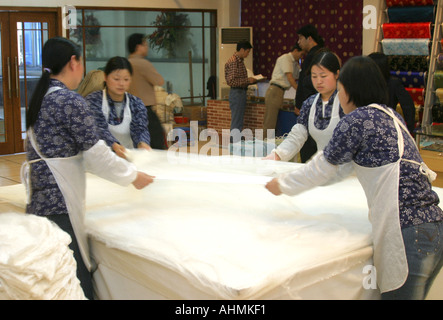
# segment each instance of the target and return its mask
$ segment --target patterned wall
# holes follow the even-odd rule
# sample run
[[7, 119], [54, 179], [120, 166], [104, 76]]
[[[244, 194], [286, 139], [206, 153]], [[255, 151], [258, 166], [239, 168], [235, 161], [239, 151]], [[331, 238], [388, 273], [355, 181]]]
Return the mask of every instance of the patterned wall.
[[275, 1], [261, 0], [242, 0], [241, 4], [242, 8], [241, 15], [242, 26], [248, 26], [253, 27], [254, 65], [254, 74], [262, 74], [270, 79], [276, 59], [282, 54], [288, 52], [298, 39], [297, 30], [304, 25], [311, 24], [316, 26], [320, 34], [325, 40], [325, 45], [338, 54], [344, 62], [352, 56], [362, 55], [362, 36], [363, 0], [279, 0]]

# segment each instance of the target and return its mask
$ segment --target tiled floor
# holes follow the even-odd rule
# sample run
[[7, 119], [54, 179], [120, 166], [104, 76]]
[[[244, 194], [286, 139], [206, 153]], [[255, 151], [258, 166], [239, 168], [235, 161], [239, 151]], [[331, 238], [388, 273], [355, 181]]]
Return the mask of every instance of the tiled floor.
[[24, 161], [26, 157], [26, 153], [16, 154], [10, 155], [0, 156], [0, 186], [7, 186], [16, 184], [21, 183], [20, 176], [20, 172], [21, 166]]

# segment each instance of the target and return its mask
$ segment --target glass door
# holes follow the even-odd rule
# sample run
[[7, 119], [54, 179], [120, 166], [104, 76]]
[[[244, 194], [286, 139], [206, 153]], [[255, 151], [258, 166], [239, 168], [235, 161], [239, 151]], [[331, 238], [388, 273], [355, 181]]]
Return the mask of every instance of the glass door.
[[9, 41], [9, 23], [8, 14], [0, 13], [0, 55], [1, 59], [0, 70], [0, 80], [1, 84], [0, 89], [0, 154], [11, 153], [13, 152], [13, 136], [12, 134], [13, 130], [12, 111], [10, 107], [10, 102], [12, 98], [11, 64], [9, 52], [5, 53], [3, 49]]
[[23, 143], [26, 136], [26, 111], [34, 89], [42, 73], [41, 53], [44, 42], [51, 37], [55, 36], [56, 13], [7, 12], [0, 14], [0, 41], [1, 69], [0, 80], [2, 84], [0, 88], [0, 154], [10, 154], [24, 151]]

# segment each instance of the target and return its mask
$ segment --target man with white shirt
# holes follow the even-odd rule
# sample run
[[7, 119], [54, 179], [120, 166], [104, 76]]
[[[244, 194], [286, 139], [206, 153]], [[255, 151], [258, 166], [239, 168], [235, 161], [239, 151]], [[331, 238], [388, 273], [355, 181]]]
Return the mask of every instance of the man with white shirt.
[[265, 103], [266, 107], [263, 126], [264, 132], [264, 138], [267, 138], [267, 129], [274, 129], [275, 131], [279, 111], [283, 104], [283, 102], [285, 91], [292, 87], [296, 90], [298, 85], [297, 82], [300, 70], [299, 60], [302, 58], [304, 52], [298, 44], [291, 47], [291, 51], [282, 55], [277, 59], [274, 67], [270, 84], [265, 96]]

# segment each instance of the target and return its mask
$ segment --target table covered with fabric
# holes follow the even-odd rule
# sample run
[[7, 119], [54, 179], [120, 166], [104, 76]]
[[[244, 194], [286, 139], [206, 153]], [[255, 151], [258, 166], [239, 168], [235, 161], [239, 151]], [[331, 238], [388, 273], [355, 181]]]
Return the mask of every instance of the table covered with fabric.
[[92, 238], [91, 249], [98, 266], [93, 276], [100, 299], [365, 299], [378, 298], [378, 291], [364, 288], [363, 284], [368, 274], [363, 269], [372, 265], [371, 227], [367, 217], [367, 205], [363, 190], [354, 176], [336, 185], [320, 187], [296, 197], [274, 196], [265, 189], [264, 184], [275, 174], [291, 170], [302, 164], [268, 161], [264, 161], [259, 158], [215, 157], [178, 158], [166, 152], [155, 152], [134, 158], [138, 168], [157, 177], [155, 183], [140, 191], [116, 186], [93, 176], [88, 179], [88, 205], [87, 226]]
[[[95, 261], [94, 280], [97, 298], [102, 299], [321, 299], [378, 299], [379, 293], [371, 284], [372, 258], [371, 226], [368, 220], [366, 197], [356, 177], [352, 176], [336, 184], [319, 187], [295, 197], [274, 196], [265, 189], [264, 184], [278, 173], [289, 171], [304, 164], [282, 162], [264, 161], [259, 158], [189, 156], [179, 157], [171, 151], [136, 152], [133, 159], [139, 169], [155, 176], [157, 181], [143, 190], [137, 190], [131, 186], [125, 188], [91, 175], [87, 179], [87, 203], [86, 226], [91, 238], [91, 253]], [[0, 211], [4, 205], [10, 208], [24, 208], [24, 190], [22, 185], [0, 188]], [[438, 289], [432, 288], [431, 297], [441, 298], [441, 282]], [[435, 188], [439, 195], [443, 195], [440, 188]]]

